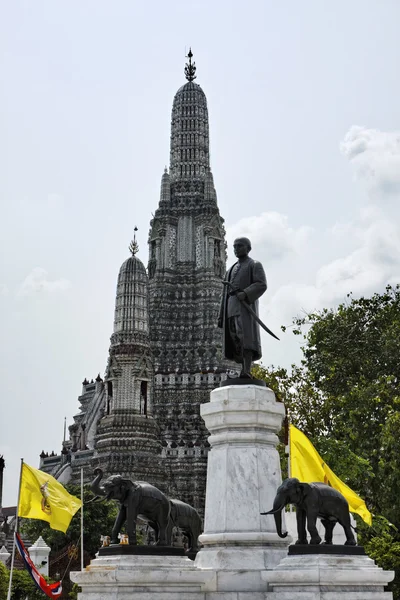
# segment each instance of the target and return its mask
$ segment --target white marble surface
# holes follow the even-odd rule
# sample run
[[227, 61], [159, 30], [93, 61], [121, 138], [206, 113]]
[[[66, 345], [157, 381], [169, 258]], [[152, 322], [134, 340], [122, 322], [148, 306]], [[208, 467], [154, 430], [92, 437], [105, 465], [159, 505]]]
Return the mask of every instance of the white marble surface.
[[40, 536], [33, 545], [28, 548], [29, 554], [31, 559], [34, 564], [43, 575], [48, 576], [49, 574], [49, 560], [50, 548], [41, 536]]
[[196, 558], [195, 565], [202, 570], [214, 570], [217, 574], [217, 592], [264, 592], [267, 587], [261, 576], [262, 571], [273, 568], [286, 554], [290, 537], [283, 540], [276, 534], [273, 516], [261, 516], [260, 513], [272, 507], [276, 491], [281, 482], [280, 460], [276, 447], [278, 440], [277, 436], [284, 416], [284, 406], [276, 401], [273, 392], [269, 389], [249, 384], [245, 386], [226, 386], [212, 391], [210, 402], [201, 406], [201, 414], [210, 433], [209, 441], [211, 445], [208, 461], [204, 533], [199, 538], [203, 546]]
[[0, 561], [5, 565], [8, 559], [11, 555], [8, 551], [4, 545], [0, 548]]
[[71, 572], [71, 580], [82, 587], [82, 591], [79, 595], [79, 600], [128, 600], [134, 598], [142, 600], [205, 600], [205, 589], [208, 584], [211, 588], [215, 588], [215, 573], [211, 572], [203, 573], [195, 568], [193, 562], [185, 557], [169, 556], [126, 556], [111, 556], [99, 557], [92, 561], [83, 572]]
[[[204, 545], [216, 543], [211, 534], [228, 532], [249, 533], [252, 542], [257, 532], [270, 532], [274, 537], [267, 540], [281, 543], [276, 533], [273, 516], [261, 516], [260, 512], [268, 510], [272, 506], [276, 491], [281, 482], [280, 460], [276, 447], [278, 439], [276, 434], [280, 429], [284, 413], [284, 404], [277, 403], [272, 390], [252, 385], [247, 386], [226, 386], [212, 391], [210, 403], [201, 406], [201, 413], [211, 434], [209, 440], [212, 447], [208, 459], [208, 466], [204, 533], [200, 540]], [[244, 544], [244, 536], [239, 540]]]
[[366, 556], [324, 555], [296, 555], [285, 557], [273, 571], [265, 571], [262, 576], [267, 583], [269, 592], [266, 596], [266, 600], [336, 600], [340, 599], [353, 600], [391, 600], [392, 594], [384, 591], [384, 587], [394, 578], [394, 572], [384, 570], [376, 566], [373, 560]]

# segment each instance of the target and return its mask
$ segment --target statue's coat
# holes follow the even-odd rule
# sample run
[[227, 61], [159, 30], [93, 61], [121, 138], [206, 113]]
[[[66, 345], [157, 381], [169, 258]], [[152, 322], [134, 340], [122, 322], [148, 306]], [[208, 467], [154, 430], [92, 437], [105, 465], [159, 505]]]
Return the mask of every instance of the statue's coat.
[[[245, 292], [250, 306], [258, 316], [258, 298], [264, 293], [267, 288], [266, 276], [262, 264], [249, 256], [241, 262], [241, 267], [231, 281], [231, 275], [236, 263], [227, 271], [225, 279], [230, 282], [236, 287]], [[239, 300], [234, 299], [238, 304], [238, 311], [241, 317], [243, 332], [243, 350], [253, 350], [253, 360], [259, 360], [262, 355], [261, 351], [260, 328], [258, 324], [244, 306], [242, 306]], [[235, 351], [229, 335], [227, 314], [228, 296], [230, 290], [230, 286], [225, 286], [220, 309], [220, 318], [223, 324], [223, 346], [226, 359], [235, 360]]]

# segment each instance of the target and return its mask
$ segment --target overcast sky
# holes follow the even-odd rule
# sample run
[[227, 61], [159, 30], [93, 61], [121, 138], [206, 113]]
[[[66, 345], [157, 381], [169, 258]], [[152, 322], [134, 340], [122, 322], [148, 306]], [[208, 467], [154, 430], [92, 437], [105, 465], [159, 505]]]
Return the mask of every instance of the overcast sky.
[[[261, 316], [275, 333], [303, 311], [338, 305], [351, 290], [357, 296], [382, 291], [387, 283], [400, 281], [399, 201], [400, 197], [400, 46], [399, 39], [400, 5], [399, 0], [285, 0], [212, 1], [58, 0], [0, 1], [0, 192], [1, 214], [0, 247], [0, 344], [1, 390], [0, 452], [6, 459], [3, 505], [15, 504], [20, 456], [37, 468], [41, 450], [60, 452], [65, 415], [69, 425], [77, 409], [82, 380], [104, 372], [112, 329], [116, 280], [120, 264], [129, 256], [128, 247], [137, 224], [141, 259], [147, 264], [147, 238], [151, 213], [158, 205], [161, 174], [169, 159], [170, 113], [175, 92], [184, 82], [185, 50], [192, 46], [198, 77], [209, 103], [211, 160], [221, 214], [225, 219], [230, 246], [235, 235], [248, 235], [253, 243], [253, 257], [263, 261], [270, 286], [263, 298]], [[299, 340], [287, 332], [279, 341], [263, 338], [263, 363], [287, 366], [300, 359]]]

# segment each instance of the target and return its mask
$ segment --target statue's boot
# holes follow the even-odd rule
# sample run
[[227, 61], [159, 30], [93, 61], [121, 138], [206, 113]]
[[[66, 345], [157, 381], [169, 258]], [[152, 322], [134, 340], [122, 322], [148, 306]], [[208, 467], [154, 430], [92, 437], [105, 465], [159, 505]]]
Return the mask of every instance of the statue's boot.
[[248, 378], [252, 379], [251, 371], [253, 359], [253, 354], [251, 350], [244, 350], [243, 353], [243, 363], [242, 370], [240, 374], [240, 378]]

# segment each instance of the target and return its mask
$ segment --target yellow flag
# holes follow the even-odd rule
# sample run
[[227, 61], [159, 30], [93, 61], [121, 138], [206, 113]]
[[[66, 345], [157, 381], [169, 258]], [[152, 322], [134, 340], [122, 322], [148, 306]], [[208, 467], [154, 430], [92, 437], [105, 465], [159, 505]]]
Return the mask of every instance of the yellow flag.
[[305, 483], [318, 482], [323, 482], [328, 484], [332, 487], [341, 492], [348, 502], [350, 511], [358, 514], [368, 525], [372, 525], [372, 517], [363, 500], [343, 482], [338, 478], [323, 460], [309, 440], [303, 433], [294, 426], [290, 424], [290, 468], [291, 476], [296, 478]]
[[70, 494], [56, 479], [42, 471], [23, 463], [22, 466], [20, 494], [18, 508], [18, 516], [20, 517], [43, 520], [49, 522], [51, 528], [61, 531], [65, 533], [69, 525], [72, 518], [82, 505], [82, 503], [80, 499]]

